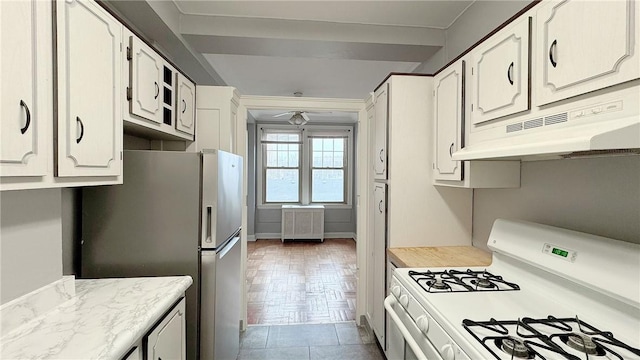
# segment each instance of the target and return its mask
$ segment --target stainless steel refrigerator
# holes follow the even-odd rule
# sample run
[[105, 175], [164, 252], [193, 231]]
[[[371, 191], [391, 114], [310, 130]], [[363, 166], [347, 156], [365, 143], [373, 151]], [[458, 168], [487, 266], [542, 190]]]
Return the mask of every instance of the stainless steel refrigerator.
[[200, 153], [156, 151], [123, 151], [124, 184], [120, 185], [84, 188], [82, 194], [82, 217], [81, 278], [191, 275], [195, 283], [186, 291], [187, 347], [187, 359], [236, 359], [239, 348], [239, 334], [241, 291], [240, 239], [242, 188], [242, 157], [217, 150], [206, 150]]

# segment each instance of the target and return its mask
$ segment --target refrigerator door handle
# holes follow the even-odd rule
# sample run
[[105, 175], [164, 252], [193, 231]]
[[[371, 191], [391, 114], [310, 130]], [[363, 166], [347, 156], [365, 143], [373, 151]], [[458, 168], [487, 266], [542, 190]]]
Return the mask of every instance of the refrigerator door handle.
[[238, 236], [236, 236], [228, 242], [228, 243], [224, 248], [223, 250], [219, 252], [219, 256], [221, 260], [235, 245], [240, 239], [240, 237]]
[[206, 233], [205, 242], [208, 243], [212, 243], [212, 206], [207, 206], [206, 209]]

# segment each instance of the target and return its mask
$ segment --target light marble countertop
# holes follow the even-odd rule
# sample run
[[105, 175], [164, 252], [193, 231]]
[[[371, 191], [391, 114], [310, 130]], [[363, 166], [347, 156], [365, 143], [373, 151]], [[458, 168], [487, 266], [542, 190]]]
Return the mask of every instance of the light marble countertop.
[[[27, 321], [5, 333], [0, 338], [0, 359], [120, 359], [155, 323], [183, 294], [193, 282], [191, 276], [177, 276], [175, 277], [157, 277], [75, 280], [75, 295], [49, 311]], [[20, 302], [29, 302], [28, 298]], [[19, 306], [12, 304], [14, 308]]]

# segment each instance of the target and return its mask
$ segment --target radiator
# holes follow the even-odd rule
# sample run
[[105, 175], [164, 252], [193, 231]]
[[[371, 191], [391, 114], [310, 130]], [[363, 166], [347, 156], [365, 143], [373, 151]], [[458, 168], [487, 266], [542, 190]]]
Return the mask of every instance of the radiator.
[[284, 240], [317, 239], [322, 242], [324, 239], [324, 205], [282, 205], [282, 226], [281, 239], [284, 243]]

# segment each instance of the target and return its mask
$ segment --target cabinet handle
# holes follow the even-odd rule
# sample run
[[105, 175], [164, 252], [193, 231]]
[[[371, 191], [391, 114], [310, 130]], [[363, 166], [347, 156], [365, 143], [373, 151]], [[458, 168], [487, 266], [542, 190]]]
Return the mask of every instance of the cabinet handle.
[[383, 211], [383, 202], [384, 201], [380, 200], [379, 204], [378, 208], [379, 206], [379, 212], [382, 213], [383, 213], [384, 209]]
[[381, 149], [379, 153], [379, 158], [381, 162], [384, 162], [383, 153], [384, 153], [384, 149]]
[[512, 76], [514, 66], [514, 62], [511, 62], [511, 63], [508, 69], [507, 73], [507, 77], [510, 84], [512, 85], [514, 84]]
[[549, 59], [551, 63], [554, 68], [557, 66], [557, 63], [555, 59], [553, 58], [555, 57], [554, 55], [557, 45], [557, 40], [554, 40], [551, 45], [549, 49]]
[[183, 108], [182, 113], [185, 113], [187, 104], [186, 105], [186, 101], [184, 99], [182, 100]]
[[22, 100], [21, 99], [20, 104], [25, 110], [26, 116], [26, 123], [24, 127], [20, 129], [21, 133], [21, 134], [25, 134], [29, 127], [31, 122], [31, 116], [30, 111], [26, 103]]
[[154, 97], [154, 99], [157, 99], [159, 95], [159, 86], [157, 82], [154, 82], [154, 84], [156, 88], [156, 93]]
[[451, 158], [452, 156], [454, 146], [454, 144], [453, 142], [450, 146], [449, 150], [450, 156]]
[[76, 139], [76, 143], [80, 143], [81, 139], [82, 140], [84, 133], [84, 126], [82, 120], [78, 117], [76, 117], [76, 121], [80, 126], [80, 134], [78, 138]]

